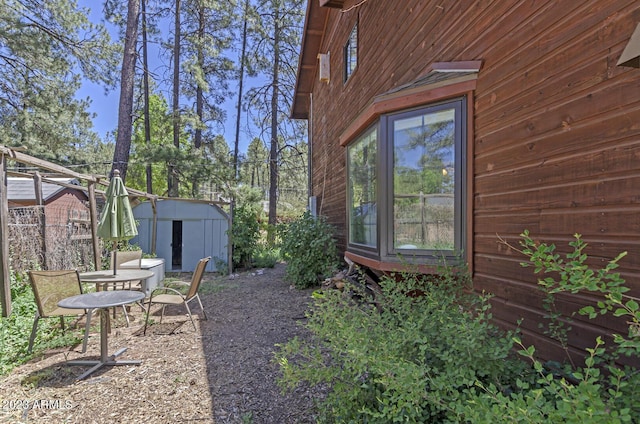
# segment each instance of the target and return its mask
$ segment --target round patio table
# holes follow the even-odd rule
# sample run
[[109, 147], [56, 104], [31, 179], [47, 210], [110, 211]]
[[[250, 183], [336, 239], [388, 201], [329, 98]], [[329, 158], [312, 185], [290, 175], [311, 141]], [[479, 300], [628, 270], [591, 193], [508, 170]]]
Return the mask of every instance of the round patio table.
[[115, 275], [113, 270], [107, 270], [84, 272], [79, 273], [81, 282], [86, 283], [96, 283], [96, 290], [105, 289], [110, 284], [123, 283], [131, 281], [144, 280], [153, 277], [154, 273], [150, 270], [136, 269], [117, 269]]
[[100, 360], [76, 360], [66, 362], [70, 365], [91, 366], [93, 367], [78, 377], [78, 380], [82, 380], [104, 366], [125, 365], [138, 365], [142, 362], [139, 360], [125, 360], [117, 361], [116, 358], [125, 352], [127, 348], [122, 348], [112, 355], [108, 355], [108, 348], [107, 344], [108, 334], [107, 330], [109, 317], [108, 308], [141, 301], [144, 297], [144, 293], [138, 291], [120, 290], [113, 291], [102, 291], [77, 295], [63, 299], [58, 302], [58, 306], [65, 308], [76, 309], [98, 309], [100, 312]]
[[[79, 273], [80, 281], [83, 283], [94, 283], [96, 287], [96, 291], [107, 290], [110, 285], [112, 289], [116, 290], [118, 284], [122, 283], [122, 289], [126, 289], [124, 283], [141, 280], [142, 282], [142, 292], [146, 294], [145, 285], [145, 281], [155, 275], [151, 270], [137, 269], [117, 269], [115, 273], [112, 269], [110, 270], [104, 270], [84, 272]], [[125, 309], [125, 317], [127, 322], [127, 326], [129, 326], [129, 318]], [[142, 303], [138, 302], [139, 306], [144, 310], [145, 309]], [[116, 312], [114, 308], [113, 314], [114, 318]]]

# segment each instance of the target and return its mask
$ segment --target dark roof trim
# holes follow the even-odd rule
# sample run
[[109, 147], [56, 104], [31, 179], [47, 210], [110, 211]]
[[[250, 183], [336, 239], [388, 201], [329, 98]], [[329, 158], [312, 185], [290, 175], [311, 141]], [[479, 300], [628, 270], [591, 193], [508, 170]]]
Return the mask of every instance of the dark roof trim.
[[319, 0], [319, 3], [321, 7], [339, 8], [342, 9], [344, 5], [345, 0]]
[[318, 53], [320, 53], [320, 47], [324, 36], [326, 20], [329, 10], [319, 6], [318, 0], [309, 0], [308, 2], [302, 39], [302, 43], [296, 80], [294, 95], [290, 117], [294, 119], [308, 119], [310, 110], [310, 98], [317, 74], [318, 58]]
[[339, 141], [341, 146], [348, 144], [351, 140], [383, 114], [401, 110], [456, 96], [475, 90], [480, 62], [460, 62], [458, 63], [477, 64], [477, 66], [454, 69], [456, 62], [446, 63], [447, 71], [440, 68], [444, 63], [433, 64], [430, 72], [407, 84], [395, 88], [375, 97], [372, 102], [349, 126], [340, 136]]

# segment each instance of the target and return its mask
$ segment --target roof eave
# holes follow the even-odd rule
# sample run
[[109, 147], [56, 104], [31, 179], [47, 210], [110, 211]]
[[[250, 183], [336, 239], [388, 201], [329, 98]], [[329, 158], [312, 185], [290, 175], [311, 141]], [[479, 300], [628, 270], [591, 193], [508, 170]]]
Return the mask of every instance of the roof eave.
[[309, 98], [312, 91], [317, 70], [317, 56], [319, 52], [324, 33], [328, 8], [320, 6], [317, 0], [309, 0], [308, 2], [304, 26], [297, 74], [293, 101], [291, 110], [290, 117], [294, 119], [308, 119], [310, 109]]
[[345, 0], [319, 0], [319, 3], [321, 7], [340, 8], [341, 10], [344, 6]]

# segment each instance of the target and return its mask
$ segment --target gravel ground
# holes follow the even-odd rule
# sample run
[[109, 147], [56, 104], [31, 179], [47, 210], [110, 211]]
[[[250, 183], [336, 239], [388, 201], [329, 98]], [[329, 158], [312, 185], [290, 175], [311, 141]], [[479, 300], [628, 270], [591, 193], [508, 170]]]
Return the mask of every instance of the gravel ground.
[[156, 316], [146, 335], [142, 335], [143, 314], [139, 307], [131, 307], [130, 317], [133, 321], [128, 328], [120, 317], [113, 322], [109, 342], [110, 354], [123, 346], [129, 349], [118, 359], [142, 359], [140, 366], [105, 367], [81, 382], [75, 379], [87, 368], [65, 365], [68, 359], [94, 359], [99, 356], [99, 341], [98, 328], [93, 328], [87, 353], [80, 353], [80, 346], [54, 351], [49, 351], [0, 379], [0, 422], [19, 423], [171, 423], [176, 422], [237, 423], [309, 423], [315, 421], [315, 401], [325, 395], [317, 389], [303, 387], [284, 395], [276, 384], [280, 369], [273, 361], [276, 344], [285, 342], [295, 336], [309, 337], [308, 332], [302, 327], [311, 292], [296, 290], [283, 280], [285, 265], [279, 264], [274, 269], [256, 270], [221, 278], [206, 274], [200, 292], [208, 320], [203, 320], [197, 305], [191, 309], [198, 314], [195, 332], [182, 309], [167, 309], [162, 325]]

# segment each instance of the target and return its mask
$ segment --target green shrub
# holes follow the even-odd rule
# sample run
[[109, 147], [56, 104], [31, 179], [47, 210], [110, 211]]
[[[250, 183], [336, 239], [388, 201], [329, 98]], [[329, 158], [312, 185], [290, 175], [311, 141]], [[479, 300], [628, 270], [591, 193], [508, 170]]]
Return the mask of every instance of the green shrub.
[[[600, 298], [595, 305], [584, 306], [579, 313], [590, 318], [610, 313], [626, 319], [629, 326], [628, 335], [614, 334], [614, 344], [607, 349], [601, 337], [596, 338], [594, 347], [587, 349], [584, 366], [578, 367], [568, 364], [552, 372], [535, 357], [535, 350], [533, 346], [526, 347], [516, 340], [521, 347], [520, 354], [532, 363], [535, 374], [533, 379], [521, 379], [517, 382], [518, 391], [505, 393], [495, 386], [480, 386], [474, 397], [465, 405], [459, 405], [460, 416], [467, 422], [512, 423], [516, 422], [537, 423], [557, 422], [583, 424], [640, 422], [640, 406], [637, 402], [640, 392], [640, 374], [637, 368], [619, 365], [616, 360], [623, 356], [633, 356], [637, 362], [640, 351], [640, 336], [637, 330], [640, 324], [640, 308], [636, 299], [625, 295], [628, 291], [620, 274], [614, 271], [626, 252], [620, 254], [602, 269], [594, 270], [587, 265], [586, 244], [577, 233], [570, 246], [574, 249], [563, 258], [555, 252], [555, 245], [536, 244], [526, 231], [521, 234], [522, 254], [529, 258], [529, 262], [522, 263], [526, 267], [534, 267], [535, 274], [544, 274], [538, 280], [538, 284], [552, 301], [556, 294], [564, 292], [572, 293], [585, 292], [600, 293]], [[562, 343], [570, 329], [556, 326], [557, 339]]]
[[466, 293], [466, 279], [450, 273], [430, 280], [414, 274], [383, 278], [380, 284], [383, 293], [374, 298], [349, 284], [343, 293], [335, 289], [316, 294], [307, 325], [315, 336], [312, 341], [293, 340], [281, 347], [276, 357], [283, 373], [280, 385], [290, 390], [302, 382], [328, 385], [332, 389], [320, 408], [325, 422], [390, 423], [394, 422], [421, 423], [459, 422], [455, 404], [464, 404], [477, 383], [512, 391], [510, 384], [528, 367], [512, 355], [512, 335], [502, 333], [490, 323], [491, 313], [487, 297]]
[[338, 257], [336, 244], [333, 235], [333, 228], [321, 217], [313, 217], [309, 212], [305, 212], [299, 219], [291, 222], [283, 227], [281, 252], [287, 264], [285, 279], [294, 284], [298, 288], [307, 288], [318, 284], [321, 279], [332, 274], [336, 270]]
[[[640, 373], [637, 368], [620, 365], [620, 358], [631, 357], [637, 362], [640, 351], [640, 306], [637, 299], [627, 295], [628, 289], [619, 273], [614, 272], [625, 253], [608, 262], [604, 268], [595, 270], [587, 266], [586, 244], [578, 236], [570, 245], [574, 249], [563, 258], [555, 252], [555, 245], [536, 244], [525, 230], [520, 252], [530, 260], [522, 266], [531, 266], [540, 277], [537, 283], [547, 296], [545, 302], [551, 312], [558, 293], [592, 292], [600, 297], [594, 304], [583, 307], [579, 313], [591, 319], [608, 313], [625, 319], [630, 328], [627, 334], [614, 334], [612, 346], [606, 346], [599, 336], [587, 351], [583, 366], [542, 363], [535, 355], [535, 346], [525, 347], [515, 335], [503, 334], [490, 324], [491, 315], [487, 296], [476, 297], [465, 290], [460, 279], [445, 270], [440, 278], [426, 279], [413, 275], [382, 279], [382, 295], [373, 298], [350, 287], [348, 297], [336, 290], [316, 293], [308, 324], [315, 337], [312, 341], [293, 340], [281, 347], [275, 356], [284, 374], [279, 383], [290, 390], [302, 382], [329, 385], [330, 391], [320, 408], [324, 422], [356, 422], [379, 423], [401, 422], [442, 423], [640, 423]], [[565, 344], [571, 327], [552, 323], [547, 334]], [[568, 319], [554, 312], [547, 315], [551, 322]], [[509, 353], [517, 346], [520, 359], [514, 359]]]
[[235, 208], [231, 232], [231, 237], [233, 248], [232, 260], [234, 268], [240, 267], [245, 268], [250, 268], [252, 264], [252, 259], [255, 252], [260, 233], [259, 229], [258, 212], [253, 208], [247, 205], [242, 205]]
[[259, 245], [256, 250], [254, 254], [253, 261], [253, 266], [259, 268], [273, 268], [278, 261], [280, 257], [279, 248], [270, 248], [263, 245]]
[[261, 226], [260, 232], [261, 236], [254, 252], [252, 263], [255, 268], [272, 268], [281, 260], [280, 248], [281, 240], [279, 236], [282, 231], [282, 224], [276, 225], [271, 225], [266, 223]]
[[228, 275], [229, 273], [229, 269], [227, 260], [224, 259], [216, 256], [215, 256], [211, 259], [214, 264], [216, 271], [221, 275]]

